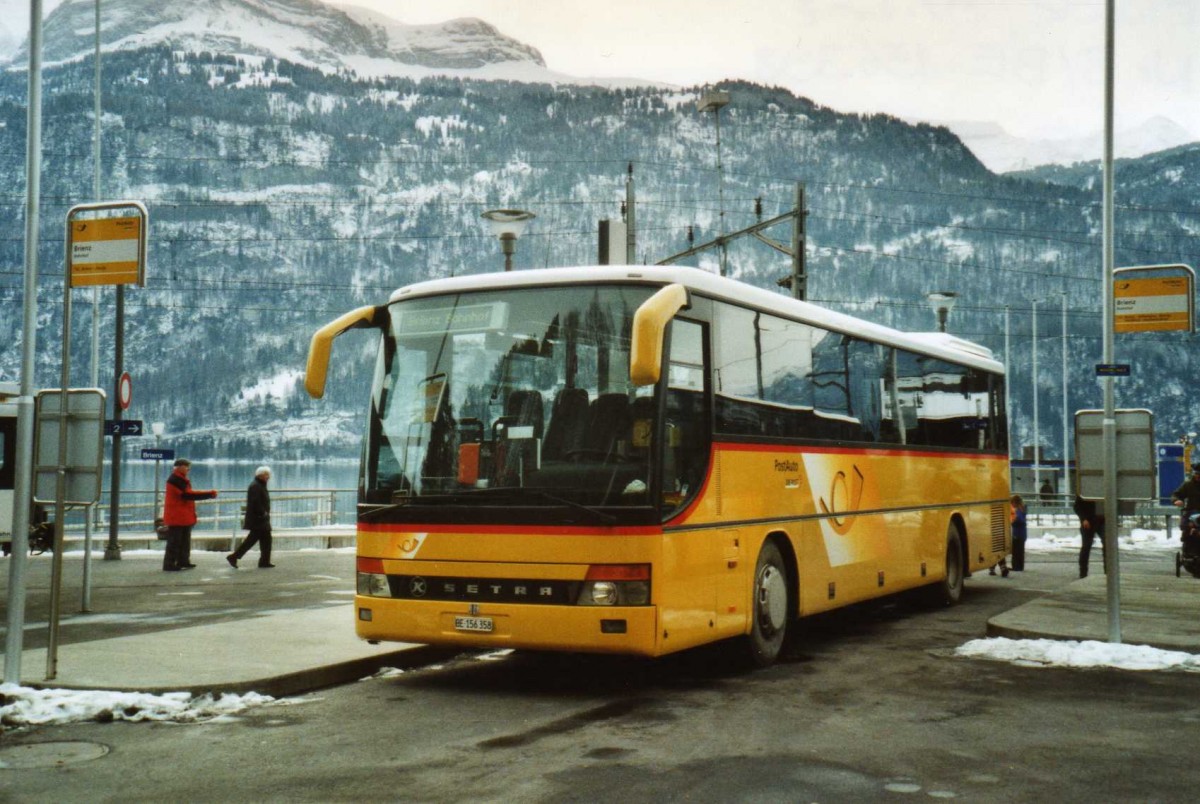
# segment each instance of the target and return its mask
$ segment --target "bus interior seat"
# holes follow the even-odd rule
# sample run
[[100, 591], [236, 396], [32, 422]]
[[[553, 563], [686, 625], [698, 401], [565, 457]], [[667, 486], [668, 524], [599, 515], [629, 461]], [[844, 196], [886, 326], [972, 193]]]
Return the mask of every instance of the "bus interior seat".
[[564, 388], [557, 395], [552, 405], [550, 420], [546, 428], [543, 450], [543, 459], [561, 460], [570, 452], [579, 450], [583, 445], [588, 426], [589, 414], [589, 403], [587, 391], [581, 388]]
[[504, 409], [504, 414], [493, 424], [493, 432], [494, 436], [503, 428], [508, 428], [516, 426], [531, 426], [533, 430], [533, 438], [542, 438], [544, 425], [543, 402], [541, 394], [535, 390], [518, 390], [510, 393], [507, 398]]
[[589, 414], [589, 422], [584, 449], [593, 454], [607, 457], [618, 453], [618, 442], [629, 440], [633, 421], [628, 397], [623, 393], [600, 394], [591, 404]]

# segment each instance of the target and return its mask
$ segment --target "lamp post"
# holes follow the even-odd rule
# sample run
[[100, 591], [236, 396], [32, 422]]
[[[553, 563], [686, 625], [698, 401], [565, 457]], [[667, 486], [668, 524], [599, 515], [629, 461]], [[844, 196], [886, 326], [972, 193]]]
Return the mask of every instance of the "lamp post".
[[491, 234], [499, 238], [505, 259], [505, 271], [512, 271], [512, 258], [515, 252], [517, 238], [523, 233], [529, 222], [536, 217], [534, 213], [515, 209], [498, 209], [483, 212], [481, 217], [486, 221]]
[[730, 95], [728, 91], [720, 90], [710, 90], [703, 93], [697, 103], [697, 108], [700, 113], [712, 112], [714, 116], [716, 132], [716, 148], [719, 202], [719, 231], [722, 238], [721, 249], [720, 275], [725, 277], [727, 269], [727, 255], [726, 246], [723, 239], [726, 233], [725, 222], [725, 210], [723, 196], [723, 165], [721, 157], [720, 140], [720, 110], [730, 102]]
[[[155, 473], [154, 486], [155, 492], [152, 519], [158, 518], [159, 514], [159, 510], [160, 490], [162, 486], [160, 471], [161, 457], [155, 457]], [[165, 422], [151, 422], [150, 428], [155, 440], [156, 455], [160, 455], [159, 449], [161, 437], [165, 431]]]
[[1069, 407], [1068, 384], [1068, 355], [1067, 332], [1067, 296], [1064, 291], [1061, 295], [1061, 324], [1062, 346], [1062, 401], [1063, 407], [1062, 416], [1063, 436], [1062, 434], [1063, 485], [1060, 493], [1065, 495], [1069, 493], [1070, 487], [1069, 460]]
[[937, 291], [927, 294], [927, 299], [936, 316], [939, 332], [946, 332], [948, 315], [955, 305], [957, 298], [957, 293], [946, 291]]

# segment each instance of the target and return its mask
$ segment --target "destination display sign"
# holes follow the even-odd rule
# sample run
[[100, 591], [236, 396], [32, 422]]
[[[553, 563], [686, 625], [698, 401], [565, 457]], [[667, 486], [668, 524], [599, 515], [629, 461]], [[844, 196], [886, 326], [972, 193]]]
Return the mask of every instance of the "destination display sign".
[[142, 218], [135, 216], [127, 217], [80, 220], [70, 222], [71, 240], [69, 258], [72, 287], [140, 283], [142, 274]]
[[1191, 325], [1190, 316], [1190, 284], [1185, 276], [1127, 279], [1117, 279], [1114, 286], [1115, 310], [1115, 332], [1190, 330]]

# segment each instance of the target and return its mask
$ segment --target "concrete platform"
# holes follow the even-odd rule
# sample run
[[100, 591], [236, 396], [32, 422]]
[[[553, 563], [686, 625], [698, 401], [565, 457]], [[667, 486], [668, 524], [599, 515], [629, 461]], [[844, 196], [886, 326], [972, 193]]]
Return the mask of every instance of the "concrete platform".
[[255, 692], [279, 697], [357, 680], [386, 667], [409, 667], [427, 663], [442, 655], [429, 647], [399, 643], [372, 645], [358, 639], [353, 632], [353, 605], [349, 604], [327, 608], [268, 613], [239, 620], [65, 645], [58, 648], [57, 673], [53, 680], [46, 680], [46, 648], [23, 651], [22, 682], [29, 686], [103, 690], [126, 690], [156, 693], [186, 691], [197, 694], [208, 692]]
[[[1200, 654], [1200, 581], [1187, 574], [1177, 578], [1172, 575], [1123, 572], [1120, 587], [1121, 642]], [[1042, 638], [1068, 640], [1109, 640], [1107, 578], [1102, 574], [1093, 574], [1086, 578], [1074, 581], [1058, 592], [1049, 594], [993, 617], [987, 622], [987, 635], [1015, 638]]]

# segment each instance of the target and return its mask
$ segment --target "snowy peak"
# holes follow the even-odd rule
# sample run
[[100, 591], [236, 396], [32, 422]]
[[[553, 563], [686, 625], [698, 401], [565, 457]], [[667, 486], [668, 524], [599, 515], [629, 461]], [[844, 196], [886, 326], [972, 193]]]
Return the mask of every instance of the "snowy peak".
[[392, 56], [409, 64], [431, 68], [470, 69], [506, 62], [530, 62], [544, 68], [545, 64], [538, 50], [505, 36], [487, 22], [473, 18], [462, 18], [434, 25], [406, 25], [371, 10], [357, 7], [341, 7], [347, 16], [370, 31]]
[[[1102, 154], [1103, 136], [1101, 132], [1085, 136], [1069, 138], [1025, 139], [1010, 134], [997, 124], [973, 121], [960, 121], [945, 123], [988, 168], [998, 173], [1024, 170], [1044, 165], [1068, 165], [1078, 162], [1099, 160]], [[1114, 153], [1119, 158], [1135, 158], [1195, 141], [1196, 137], [1174, 121], [1163, 117], [1154, 117], [1135, 127], [1114, 132]]]
[[[406, 68], [445, 69], [473, 69], [516, 62], [535, 67], [545, 67], [538, 51], [499, 33], [495, 28], [477, 19], [460, 19], [437, 25], [408, 26], [377, 13], [357, 8], [339, 9], [315, 0], [190, 0], [186, 3], [157, 0], [106, 0], [102, 7], [101, 38], [104, 50], [131, 49], [160, 45], [186, 51], [274, 57], [329, 70], [349, 68], [368, 62], [376, 73], [404, 73]], [[94, 48], [95, 0], [67, 0], [46, 19], [43, 36], [45, 62], [62, 62], [92, 54]], [[24, 44], [12, 60], [19, 63], [27, 58]]]

